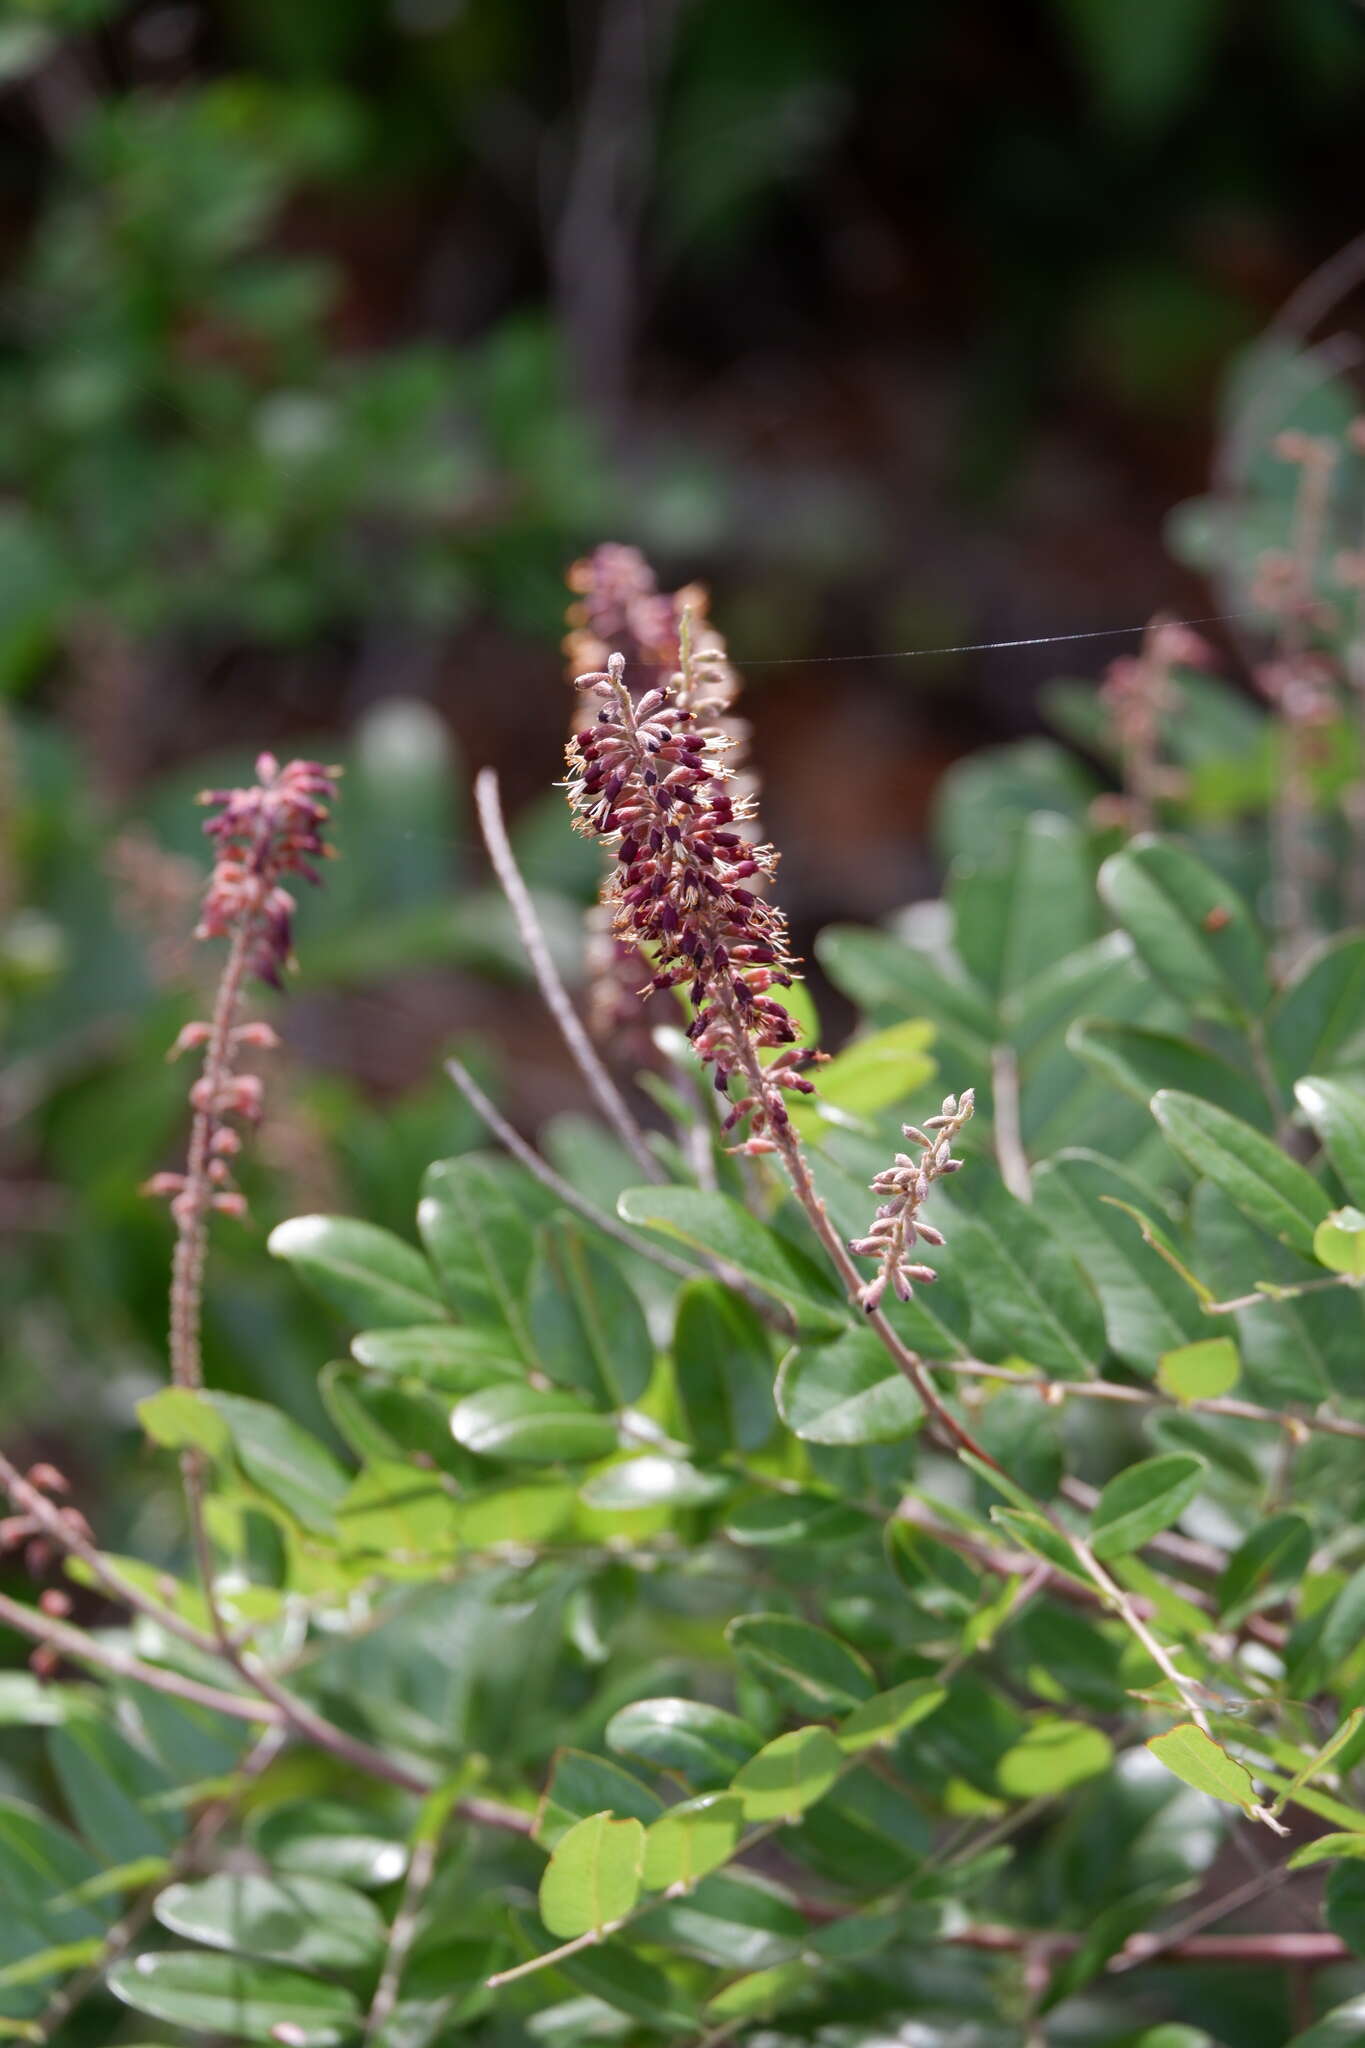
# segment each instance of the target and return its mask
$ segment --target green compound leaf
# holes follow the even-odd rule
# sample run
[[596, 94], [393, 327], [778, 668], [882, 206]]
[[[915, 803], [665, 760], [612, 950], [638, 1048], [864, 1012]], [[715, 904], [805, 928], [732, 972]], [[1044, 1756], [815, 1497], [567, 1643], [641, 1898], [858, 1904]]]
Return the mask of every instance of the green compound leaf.
[[1098, 1557], [1111, 1558], [1141, 1549], [1155, 1535], [1172, 1524], [1199, 1492], [1207, 1468], [1203, 1460], [1188, 1453], [1171, 1453], [1130, 1466], [1105, 1485], [1093, 1512], [1091, 1546]]
[[644, 1882], [649, 1890], [666, 1890], [675, 1887], [689, 1888], [730, 1859], [743, 1835], [745, 1812], [741, 1799], [733, 1792], [709, 1793], [674, 1806], [648, 1828], [645, 1845]]
[[970, 1273], [973, 1326], [986, 1357], [1020, 1354], [1049, 1376], [1076, 1380], [1094, 1377], [1105, 1351], [1106, 1335], [1099, 1299], [1072, 1252], [1032, 1209], [998, 1186], [988, 1189], [975, 1213], [958, 1215], [952, 1225], [952, 1248], [957, 1272]]
[[728, 1786], [734, 1772], [759, 1749], [763, 1737], [747, 1722], [722, 1708], [683, 1698], [663, 1697], [634, 1701], [613, 1716], [605, 1730], [606, 1745], [618, 1754], [640, 1759], [659, 1769], [677, 1771], [692, 1784], [707, 1790]]
[[526, 1365], [513, 1354], [509, 1341], [494, 1333], [444, 1322], [362, 1332], [352, 1339], [351, 1354], [360, 1364], [398, 1380], [418, 1381], [440, 1391], [460, 1395], [475, 1392], [496, 1380], [525, 1380]]
[[1152, 1110], [1167, 1139], [1194, 1172], [1215, 1184], [1244, 1216], [1305, 1257], [1312, 1257], [1315, 1229], [1329, 1215], [1330, 1203], [1323, 1189], [1269, 1139], [1236, 1118], [1192, 1096], [1164, 1090], [1153, 1099]]
[[529, 1286], [529, 1324], [539, 1366], [556, 1383], [580, 1394], [596, 1406], [618, 1408], [636, 1402], [646, 1390], [653, 1366], [654, 1350], [638, 1299], [613, 1258], [572, 1218], [554, 1217], [540, 1227]]
[[861, 1656], [831, 1635], [799, 1619], [774, 1613], [741, 1616], [728, 1625], [725, 1635], [743, 1665], [798, 1711], [823, 1716], [847, 1713], [874, 1693], [872, 1672]]
[[642, 1888], [646, 1830], [636, 1818], [615, 1819], [609, 1812], [599, 1812], [578, 1822], [561, 1837], [554, 1849], [539, 1888], [539, 1910], [546, 1929], [562, 1939], [572, 1939], [589, 1932], [602, 1932], [622, 1919], [637, 1904]]
[[911, 1435], [922, 1423], [923, 1411], [911, 1385], [888, 1357], [885, 1347], [870, 1331], [852, 1330], [831, 1344], [792, 1350], [784, 1360], [777, 1378], [776, 1397], [779, 1413], [794, 1434], [812, 1443], [849, 1446], [893, 1442]]
[[1236, 1344], [1231, 1337], [1215, 1337], [1188, 1344], [1162, 1354], [1158, 1360], [1157, 1383], [1164, 1392], [1183, 1403], [1216, 1398], [1228, 1393], [1239, 1381], [1241, 1366]]
[[1271, 997], [1263, 943], [1246, 907], [1235, 890], [1193, 854], [1168, 840], [1142, 836], [1105, 862], [1099, 874], [1099, 893], [1118, 923], [1127, 930], [1147, 966], [1182, 1002], [1208, 1005], [1235, 1016], [1258, 1015]]
[[365, 1895], [331, 1880], [315, 1877], [224, 1872], [197, 1883], [172, 1884], [159, 1895], [154, 1910], [158, 1922], [170, 1932], [212, 1948], [230, 1949], [319, 1971], [365, 1969], [382, 1957], [389, 1930], [383, 1917]]
[[746, 1820], [794, 1819], [821, 1798], [837, 1780], [846, 1763], [842, 1748], [826, 1728], [813, 1726], [786, 1733], [768, 1744], [743, 1766], [733, 1779], [732, 1790], [739, 1796]]
[[273, 2045], [287, 2040], [292, 2048], [342, 2048], [353, 2040], [362, 2016], [354, 1995], [343, 1987], [269, 1963], [256, 1963], [236, 1956], [200, 1952], [147, 1952], [118, 1963], [108, 1974], [109, 1990], [127, 2006], [190, 2031]]
[[1066, 1035], [1067, 1048], [1090, 1067], [1145, 1105], [1160, 1090], [1169, 1089], [1194, 1095], [1263, 1130], [1270, 1129], [1270, 1112], [1264, 1096], [1252, 1081], [1230, 1063], [1188, 1039], [1104, 1017], [1082, 1017], [1072, 1024]]
[[445, 1317], [445, 1308], [428, 1264], [419, 1251], [390, 1232], [352, 1218], [308, 1215], [293, 1218], [277, 1226], [266, 1242], [270, 1254], [287, 1261], [341, 1318], [359, 1329], [430, 1323]]
[[1353, 1079], [1310, 1076], [1296, 1082], [1295, 1097], [1329, 1157], [1352, 1203], [1365, 1203], [1365, 1086]]
[[1163, 1735], [1149, 1739], [1146, 1746], [1165, 1768], [1198, 1791], [1250, 1813], [1257, 1805], [1255, 1785], [1248, 1770], [1194, 1723], [1188, 1722], [1178, 1725]]
[[510, 1350], [529, 1364], [535, 1363], [534, 1341], [528, 1325], [525, 1302], [534, 1256], [534, 1228], [548, 1207], [544, 1192], [519, 1166], [501, 1157], [472, 1153], [433, 1164], [425, 1174], [417, 1225], [446, 1301], [461, 1321], [499, 1335]]
[[1306, 1520], [1295, 1512], [1284, 1512], [1259, 1524], [1231, 1556], [1218, 1584], [1219, 1617], [1225, 1627], [1236, 1627], [1250, 1614], [1274, 1603], [1296, 1589], [1308, 1566], [1313, 1547], [1312, 1533]]
[[1047, 1718], [1032, 1723], [1024, 1737], [1004, 1754], [996, 1770], [1001, 1790], [1011, 1797], [1023, 1799], [1059, 1793], [1107, 1770], [1113, 1759], [1113, 1745], [1102, 1731], [1081, 1722]]

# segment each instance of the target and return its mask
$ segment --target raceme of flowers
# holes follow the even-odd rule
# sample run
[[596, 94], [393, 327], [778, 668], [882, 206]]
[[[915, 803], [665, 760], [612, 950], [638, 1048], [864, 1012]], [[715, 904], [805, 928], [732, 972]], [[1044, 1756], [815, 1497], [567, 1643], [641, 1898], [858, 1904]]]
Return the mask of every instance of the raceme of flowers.
[[937, 1277], [933, 1268], [909, 1258], [917, 1241], [939, 1248], [945, 1241], [942, 1231], [923, 1220], [920, 1211], [935, 1181], [959, 1170], [963, 1162], [953, 1155], [953, 1146], [974, 1111], [974, 1090], [967, 1089], [960, 1098], [950, 1094], [943, 1101], [941, 1114], [926, 1120], [924, 1128], [903, 1125], [903, 1134], [921, 1148], [918, 1158], [898, 1152], [892, 1165], [877, 1175], [870, 1187], [880, 1201], [873, 1223], [864, 1237], [850, 1241], [850, 1249], [857, 1257], [878, 1260], [878, 1272], [859, 1290], [859, 1303], [869, 1314], [878, 1307], [888, 1286], [902, 1300], [909, 1300], [915, 1284], [930, 1283]]
[[227, 938], [233, 942], [212, 1022], [195, 1021], [182, 1029], [169, 1056], [204, 1048], [203, 1070], [189, 1091], [197, 1123], [186, 1173], [159, 1172], [145, 1185], [148, 1193], [170, 1197], [172, 1214], [182, 1228], [207, 1207], [242, 1217], [246, 1200], [233, 1184], [230, 1161], [241, 1151], [240, 1124], [256, 1124], [263, 1108], [260, 1076], [235, 1071], [237, 1055], [246, 1048], [271, 1049], [279, 1042], [268, 1023], [235, 1021], [243, 981], [250, 975], [277, 989], [291, 960], [295, 900], [282, 878], [298, 875], [316, 885], [322, 878], [316, 862], [332, 854], [323, 837], [340, 770], [300, 759], [281, 766], [271, 754], [262, 754], [256, 762], [256, 782], [248, 787], [202, 792], [200, 802], [221, 807], [204, 827], [217, 849], [195, 934], [198, 939]]
[[[736, 794], [727, 756], [733, 742], [680, 701], [676, 678], [633, 702], [626, 683], [624, 658], [614, 653], [605, 668], [577, 678], [577, 686], [602, 700], [592, 722], [569, 742], [566, 787], [579, 829], [609, 845], [616, 859], [606, 890], [617, 938], [646, 954], [652, 990], [687, 986], [695, 1013], [688, 1034], [721, 1093], [737, 1073], [749, 1088], [726, 1116], [727, 1130], [748, 1118], [749, 1134], [743, 1149], [752, 1153], [773, 1150], [769, 1131], [786, 1123], [783, 1090], [813, 1092], [798, 1068], [814, 1056], [796, 1047], [797, 1027], [770, 989], [790, 986], [794, 976], [783, 915], [754, 888], [773, 875], [778, 855], [770, 845], [751, 843], [740, 828], [752, 815], [752, 799]], [[779, 1055], [764, 1069], [758, 1054], [776, 1047]]]

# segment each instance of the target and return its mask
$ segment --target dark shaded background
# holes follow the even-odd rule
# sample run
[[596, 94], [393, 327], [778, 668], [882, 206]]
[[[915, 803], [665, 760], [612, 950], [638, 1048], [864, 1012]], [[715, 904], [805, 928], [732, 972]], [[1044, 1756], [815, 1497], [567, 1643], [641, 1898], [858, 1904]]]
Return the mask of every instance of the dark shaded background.
[[[186, 798], [224, 749], [306, 746], [352, 754], [329, 900], [308, 925], [256, 1199], [260, 1223], [304, 1205], [345, 1208], [407, 1230], [421, 1165], [478, 1137], [432, 1076], [443, 1045], [460, 1041], [529, 1125], [575, 1099], [556, 1044], [519, 984], [458, 795], [470, 767], [500, 767], [533, 876], [557, 895], [566, 940], [593, 879], [540, 795], [557, 771], [568, 704], [559, 661], [564, 564], [605, 536], [645, 546], [668, 587], [702, 576], [748, 684], [768, 829], [784, 849], [783, 892], [802, 944], [829, 917], [877, 917], [933, 885], [926, 819], [941, 769], [969, 747], [1030, 730], [1036, 685], [1059, 672], [1094, 676], [1129, 640], [866, 663], [843, 657], [1138, 624], [1160, 605], [1196, 615], [1223, 608], [1162, 540], [1167, 509], [1208, 485], [1227, 369], [1298, 284], [1361, 229], [1365, 11], [1350, 0], [601, 0], [9, 0], [0, 7], [0, 994], [9, 1049], [0, 1094], [0, 1368], [9, 1416], [67, 1455], [72, 1412], [97, 1422], [73, 1448], [95, 1461], [137, 1442], [131, 1402], [159, 1376], [167, 1227], [135, 1188], [183, 1142], [183, 1086], [159, 1053], [197, 1003], [185, 944], [203, 854]], [[313, 1379], [328, 1339], [251, 1239], [224, 1233], [208, 1343], [218, 1378], [314, 1410]]]

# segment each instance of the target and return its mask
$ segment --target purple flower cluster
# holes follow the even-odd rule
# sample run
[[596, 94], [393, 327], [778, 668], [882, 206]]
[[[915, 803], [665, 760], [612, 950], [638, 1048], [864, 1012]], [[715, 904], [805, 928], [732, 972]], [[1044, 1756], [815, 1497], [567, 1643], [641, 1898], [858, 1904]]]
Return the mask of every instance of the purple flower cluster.
[[[770, 989], [790, 986], [794, 974], [783, 916], [752, 886], [772, 876], [778, 859], [773, 847], [751, 844], [739, 828], [751, 815], [751, 801], [736, 794], [725, 756], [732, 742], [681, 702], [676, 680], [633, 701], [625, 681], [625, 659], [613, 653], [605, 669], [577, 678], [578, 686], [603, 699], [594, 719], [569, 743], [567, 790], [580, 829], [613, 849], [616, 863], [606, 891], [617, 938], [644, 953], [652, 990], [687, 986], [695, 1014], [688, 1033], [722, 1093], [737, 1072], [749, 1091], [729, 1110], [726, 1129], [749, 1118], [748, 1152], [773, 1150], [766, 1131], [787, 1121], [782, 1091], [813, 1092], [798, 1070], [811, 1055], [796, 1048], [797, 1027]], [[758, 1052], [775, 1048], [779, 1056], [764, 1068]]]
[[282, 876], [296, 873], [316, 885], [321, 878], [313, 862], [331, 854], [321, 835], [329, 813], [324, 799], [335, 798], [337, 770], [297, 759], [282, 766], [266, 752], [256, 760], [257, 783], [249, 787], [202, 792], [198, 801], [223, 807], [203, 828], [217, 844], [217, 855], [195, 936], [199, 938], [228, 937], [249, 921], [251, 931], [248, 971], [277, 989], [292, 955], [293, 896], [279, 884]]
[[655, 571], [639, 548], [607, 541], [570, 567], [566, 580], [575, 599], [567, 614], [569, 631], [563, 644], [571, 678], [585, 670], [602, 671], [610, 650], [622, 650], [631, 665], [672, 671], [680, 661], [680, 625], [684, 610], [705, 615], [706, 594], [698, 585], [672, 594], [660, 591]]
[[236, 1072], [236, 1058], [244, 1048], [273, 1049], [279, 1041], [268, 1023], [236, 1021], [243, 980], [250, 974], [277, 988], [292, 958], [293, 895], [281, 885], [284, 876], [300, 875], [314, 884], [322, 880], [315, 862], [332, 854], [322, 837], [340, 770], [300, 759], [281, 766], [272, 755], [262, 753], [256, 764], [257, 782], [249, 787], [204, 792], [199, 801], [222, 807], [204, 828], [218, 848], [195, 936], [202, 939], [225, 937], [233, 941], [212, 1022], [194, 1021], [182, 1029], [169, 1055], [203, 1049], [203, 1068], [189, 1092], [195, 1120], [186, 1172], [159, 1172], [146, 1183], [145, 1193], [170, 1197], [172, 1215], [182, 1232], [198, 1226], [209, 1208], [244, 1217], [246, 1200], [233, 1184], [231, 1163], [243, 1143], [237, 1124], [260, 1121], [263, 1087], [257, 1074]]

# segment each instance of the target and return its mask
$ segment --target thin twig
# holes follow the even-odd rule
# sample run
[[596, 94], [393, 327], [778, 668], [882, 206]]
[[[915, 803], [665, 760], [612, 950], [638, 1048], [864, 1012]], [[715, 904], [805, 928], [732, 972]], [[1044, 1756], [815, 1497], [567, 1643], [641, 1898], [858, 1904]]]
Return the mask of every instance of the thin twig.
[[[975, 1359], [928, 1360], [931, 1371], [988, 1379], [997, 1379], [1037, 1388], [1043, 1399], [1058, 1404], [1069, 1398], [1093, 1399], [1136, 1405], [1170, 1406], [1189, 1412], [1218, 1415], [1276, 1427], [1292, 1436], [1307, 1431], [1365, 1440], [1365, 1423], [1330, 1415], [1293, 1413], [1271, 1409], [1232, 1397], [1212, 1397], [1180, 1402], [1156, 1386], [1132, 1386], [1107, 1380], [1059, 1381], [1037, 1373]], [[1254, 1302], [1267, 1298], [1259, 1295], [1249, 1298]]]
[[1007, 1190], [1025, 1204], [1032, 1201], [1032, 1180], [1030, 1164], [1022, 1142], [1020, 1092], [1017, 1056], [1012, 1045], [1000, 1044], [993, 1049], [991, 1063], [993, 1118], [996, 1156], [1001, 1177]]
[[391, 1928], [382, 1970], [367, 2017], [363, 2038], [363, 2048], [371, 2048], [379, 2042], [397, 2003], [403, 1972], [415, 1936], [422, 1900], [434, 1874], [440, 1833], [433, 1829], [417, 1842], [410, 1857], [402, 1894]]
[[83, 1561], [102, 1590], [112, 1599], [131, 1610], [142, 1613], [201, 1653], [215, 1654], [219, 1647], [215, 1638], [184, 1619], [175, 1610], [153, 1598], [109, 1562], [83, 1532], [83, 1528], [25, 1478], [4, 1454], [0, 1451], [0, 1486], [58, 1549]]
[[462, 1062], [452, 1056], [445, 1061], [446, 1072], [482, 1120], [507, 1151], [563, 1202], [596, 1228], [644, 1258], [683, 1279], [693, 1279], [708, 1269], [699, 1262], [690, 1262], [634, 1234], [616, 1218], [596, 1206], [554, 1170], [499, 1112]]
[[476, 803], [484, 840], [496, 874], [511, 909], [524, 948], [548, 1010], [597, 1104], [649, 1181], [664, 1179], [661, 1167], [649, 1147], [644, 1134], [598, 1054], [571, 1001], [552, 958], [530, 894], [514, 856], [502, 814], [497, 776], [492, 769], [483, 769], [475, 782]]
[[0, 1593], [0, 1620], [36, 1641], [49, 1645], [73, 1660], [235, 1718], [253, 1722], [275, 1723], [283, 1718], [277, 1707], [261, 1698], [225, 1691], [166, 1668], [149, 1664], [70, 1625]]

